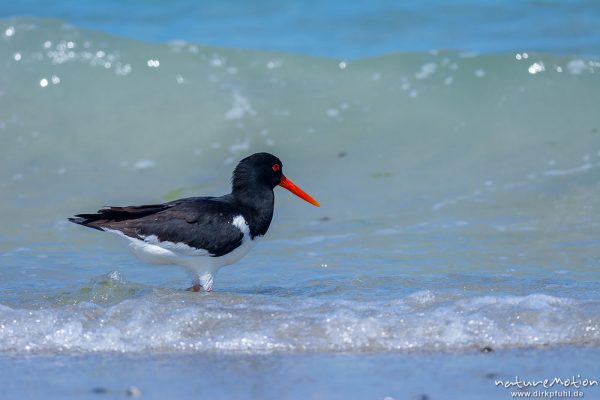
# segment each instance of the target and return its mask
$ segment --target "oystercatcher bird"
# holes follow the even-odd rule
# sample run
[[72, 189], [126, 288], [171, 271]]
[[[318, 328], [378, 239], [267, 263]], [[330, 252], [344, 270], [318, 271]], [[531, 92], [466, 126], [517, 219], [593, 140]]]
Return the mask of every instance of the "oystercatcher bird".
[[235, 263], [245, 255], [267, 231], [271, 223], [274, 206], [274, 188], [279, 185], [319, 208], [319, 203], [282, 174], [282, 162], [276, 157], [268, 153], [256, 153], [240, 161], [232, 175], [232, 193], [219, 197], [191, 197], [160, 204], [119, 207], [108, 207], [91, 214], [78, 214], [68, 220], [77, 224], [118, 235], [127, 239], [135, 254], [146, 262], [157, 264], [172, 264], [185, 267], [193, 276], [193, 286], [187, 290], [199, 291], [201, 287], [212, 292], [214, 276], [220, 268]]

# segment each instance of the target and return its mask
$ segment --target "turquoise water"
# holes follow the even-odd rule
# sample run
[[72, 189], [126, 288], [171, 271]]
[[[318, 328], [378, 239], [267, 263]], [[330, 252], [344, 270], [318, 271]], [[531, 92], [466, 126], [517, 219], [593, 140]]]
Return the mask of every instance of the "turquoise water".
[[[487, 54], [457, 51], [405, 52], [351, 61], [274, 52], [217, 48], [189, 42], [149, 43], [88, 30], [47, 19], [15, 18], [0, 20], [0, 161], [1, 220], [0, 231], [0, 362], [3, 372], [39, 363], [41, 379], [29, 387], [33, 396], [95, 395], [91, 388], [104, 384], [119, 397], [128, 385], [138, 385], [150, 399], [164, 394], [146, 370], [103, 380], [88, 370], [99, 364], [126, 368], [138, 357], [158, 371], [167, 370], [183, 389], [195, 370], [194, 357], [208, 359], [199, 371], [220, 370], [197, 381], [215, 385], [231, 376], [248, 377], [257, 362], [283, 368], [281, 385], [261, 386], [250, 397], [400, 398], [424, 394], [449, 399], [466, 387], [452, 383], [473, 377], [472, 398], [485, 391], [488, 398], [508, 398], [483, 376], [474, 374], [494, 359], [503, 375], [580, 374], [598, 378], [594, 365], [600, 343], [600, 217], [600, 121], [597, 114], [600, 64], [596, 58], [524, 51]], [[246, 258], [218, 273], [213, 294], [194, 294], [181, 290], [189, 285], [187, 276], [177, 268], [148, 266], [135, 259], [118, 239], [65, 222], [68, 216], [110, 205], [159, 202], [192, 195], [217, 195], [227, 192], [230, 173], [238, 160], [255, 151], [269, 151], [283, 159], [285, 173], [323, 204], [316, 210], [283, 191], [276, 191], [276, 213], [269, 234]], [[74, 393], [65, 381], [46, 386], [56, 365], [67, 365], [81, 387]], [[439, 362], [449, 367], [438, 374], [440, 384], [427, 392], [422, 383]], [[15, 372], [8, 375], [15, 398], [28, 378]], [[337, 383], [325, 380], [329, 371], [348, 371], [351, 379]], [[381, 363], [389, 366], [363, 383], [357, 378]], [[247, 391], [254, 378], [230, 384], [233, 391]], [[406, 364], [425, 372], [410, 377]], [[405, 390], [392, 382], [407, 376]], [[479, 354], [484, 346], [495, 349], [494, 354]], [[296, 380], [315, 383], [301, 390]], [[224, 399], [224, 392], [206, 391]]]
[[87, 1], [69, 0], [49, 1], [39, 0], [21, 0], [0, 5], [0, 18], [25, 15], [57, 18], [78, 26], [145, 41], [160, 42], [180, 40], [225, 47], [291, 52], [303, 54], [353, 59], [390, 53], [413, 51], [421, 52], [433, 49], [451, 49], [492, 53], [512, 51], [540, 51], [553, 53], [597, 56], [600, 48], [600, 3], [594, 0], [572, 0], [568, 1], [548, 0], [457, 0], [450, 2], [443, 0], [404, 1], [384, 0], [358, 1], [331, 0], [326, 2], [311, 0], [255, 0], [251, 1], [237, 0], [179, 0], [175, 1], [119, 0]]

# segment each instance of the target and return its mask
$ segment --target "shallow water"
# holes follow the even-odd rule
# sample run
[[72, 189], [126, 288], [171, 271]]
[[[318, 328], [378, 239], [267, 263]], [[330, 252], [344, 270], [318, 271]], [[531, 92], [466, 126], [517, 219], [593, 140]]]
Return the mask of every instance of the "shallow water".
[[[385, 357], [410, 351], [449, 351], [462, 360], [462, 352], [480, 349], [566, 348], [578, 355], [565, 368], [595, 359], [600, 340], [600, 216], [600, 122], [597, 116], [600, 64], [596, 59], [520, 52], [482, 55], [457, 52], [402, 53], [350, 62], [274, 53], [213, 48], [188, 43], [150, 44], [80, 29], [52, 20], [21, 18], [0, 21], [0, 149], [2, 206], [0, 210], [0, 353], [28, 354], [52, 365], [59, 354], [86, 359], [116, 352], [180, 357], [202, 354], [207, 357], [284, 357], [340, 354]], [[323, 204], [319, 210], [278, 189], [274, 222], [265, 239], [240, 263], [223, 269], [216, 278], [214, 294], [187, 293], [188, 277], [175, 267], [153, 267], [136, 260], [116, 238], [65, 222], [68, 216], [110, 205], [160, 202], [186, 196], [224, 194], [235, 162], [254, 151], [271, 151], [283, 160], [285, 173]], [[528, 351], [510, 353], [518, 359]]]
[[[101, 398], [132, 398], [126, 394], [134, 386], [144, 399], [207, 397], [214, 399], [249, 398], [268, 399], [472, 399], [481, 399], [484, 392], [486, 399], [508, 399], [514, 389], [496, 386], [497, 381], [513, 381], [518, 373], [521, 380], [566, 379], [582, 380], [597, 377], [600, 373], [597, 361], [598, 349], [565, 347], [542, 350], [510, 350], [485, 354], [469, 352], [460, 354], [440, 352], [420, 352], [377, 354], [306, 354], [272, 355], [178, 354], [117, 354], [107, 353], [70, 356], [0, 356], [0, 370], [11, 369], [10, 380], [0, 377], [0, 382], [7, 398], [48, 398], [48, 394], [60, 398], [96, 399]], [[578, 389], [587, 398], [598, 398], [598, 385]], [[576, 369], [564, 360], [576, 359], [580, 362]], [[557, 385], [547, 391], [564, 390], [563, 386]], [[537, 387], [522, 391], [536, 392]], [[565, 390], [576, 391], [573, 386]]]
[[[427, 348], [461, 349], [489, 344], [498, 347], [599, 343], [598, 263], [600, 134], [596, 111], [599, 85], [597, 61], [540, 55], [478, 55], [454, 53], [402, 54], [341, 64], [333, 60], [202, 47], [184, 43], [167, 45], [145, 44], [77, 29], [50, 20], [3, 20], [1, 123], [3, 135], [1, 182], [4, 200], [2, 212], [2, 350], [94, 350], [375, 351]], [[226, 193], [231, 169], [239, 158], [258, 150], [272, 151], [284, 160], [286, 173], [324, 204], [317, 210], [278, 190], [275, 220], [267, 238], [243, 261], [217, 275], [217, 293], [209, 296], [180, 293], [188, 280], [177, 268], [146, 266], [132, 258], [114, 238], [64, 222], [67, 216], [106, 205], [158, 202], [180, 196]]]

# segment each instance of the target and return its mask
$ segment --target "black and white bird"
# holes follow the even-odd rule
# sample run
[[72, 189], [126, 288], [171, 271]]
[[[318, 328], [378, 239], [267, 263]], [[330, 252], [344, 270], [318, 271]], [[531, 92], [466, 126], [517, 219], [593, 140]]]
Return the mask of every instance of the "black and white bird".
[[80, 225], [112, 233], [127, 239], [135, 254], [144, 261], [156, 264], [174, 264], [185, 268], [193, 275], [193, 285], [190, 290], [199, 291], [201, 287], [212, 292], [214, 276], [218, 270], [241, 259], [267, 231], [272, 220], [274, 205], [274, 187], [280, 185], [306, 201], [318, 207], [319, 203], [283, 175], [281, 160], [268, 153], [256, 153], [240, 161], [232, 175], [232, 193], [219, 197], [191, 197], [160, 204], [104, 208], [93, 214], [78, 214], [69, 220]]

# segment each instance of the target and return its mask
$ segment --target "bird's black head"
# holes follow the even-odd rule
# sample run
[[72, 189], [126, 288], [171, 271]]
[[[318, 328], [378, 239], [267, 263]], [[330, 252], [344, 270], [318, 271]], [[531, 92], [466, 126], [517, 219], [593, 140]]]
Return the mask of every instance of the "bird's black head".
[[281, 182], [282, 175], [282, 163], [278, 158], [271, 154], [263, 152], [254, 154], [241, 160], [233, 172], [232, 181], [232, 185], [234, 191], [247, 189], [251, 187], [264, 187], [272, 189]]
[[283, 167], [280, 159], [273, 155], [265, 152], [261, 152], [252, 155], [241, 160], [233, 172], [232, 183], [233, 194], [239, 197], [247, 197], [251, 192], [255, 193], [267, 190], [272, 194], [273, 188], [278, 185], [282, 186], [306, 201], [319, 207], [319, 203], [284, 176], [282, 171]]

